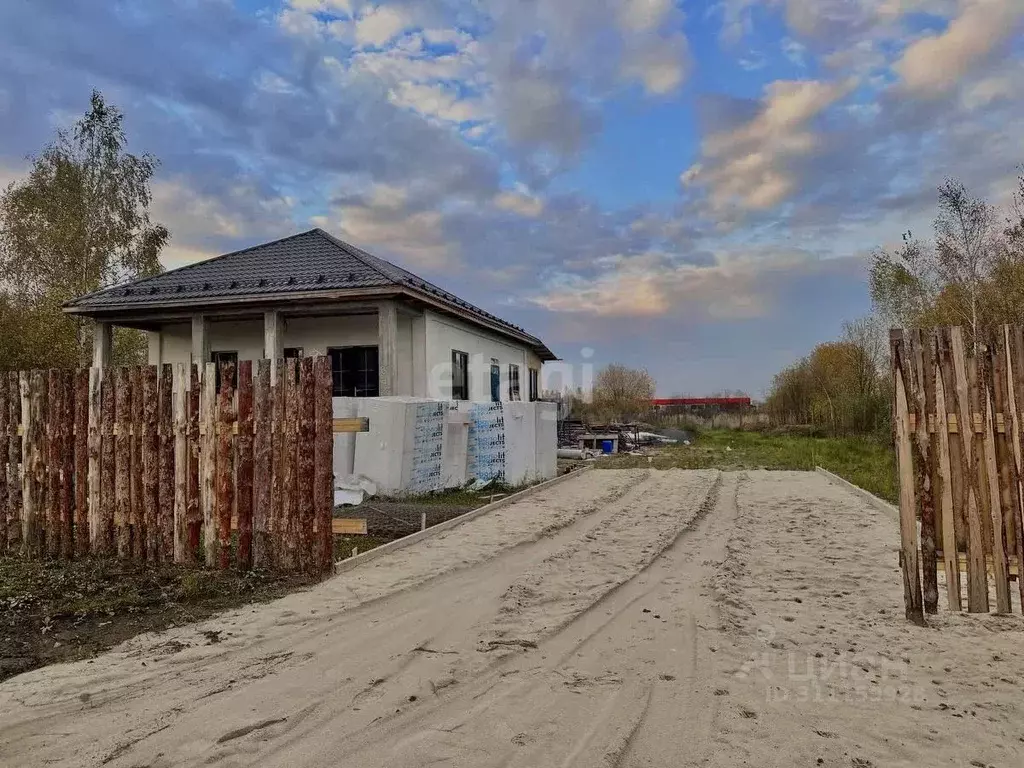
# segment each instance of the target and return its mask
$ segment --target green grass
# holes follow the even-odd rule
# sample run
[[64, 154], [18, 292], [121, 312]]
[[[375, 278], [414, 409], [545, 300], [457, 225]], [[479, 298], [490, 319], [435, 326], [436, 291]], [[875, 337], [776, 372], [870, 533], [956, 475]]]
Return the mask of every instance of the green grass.
[[898, 502], [898, 484], [893, 451], [890, 446], [875, 439], [858, 437], [826, 438], [726, 430], [711, 430], [701, 434], [692, 446], [675, 445], [666, 447], [648, 463], [648, 457], [623, 455], [600, 460], [597, 466], [607, 469], [652, 466], [659, 469], [676, 468], [694, 469], [713, 468], [729, 470], [754, 469], [787, 470], [811, 470], [820, 466], [893, 503]]

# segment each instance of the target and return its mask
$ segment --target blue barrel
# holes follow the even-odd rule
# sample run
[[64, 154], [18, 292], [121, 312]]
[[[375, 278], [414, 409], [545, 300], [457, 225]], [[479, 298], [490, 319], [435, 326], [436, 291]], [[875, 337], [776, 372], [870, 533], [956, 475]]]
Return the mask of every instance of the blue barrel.
[[613, 440], [602, 440], [602, 450], [604, 454], [609, 454], [613, 453], [614, 445]]

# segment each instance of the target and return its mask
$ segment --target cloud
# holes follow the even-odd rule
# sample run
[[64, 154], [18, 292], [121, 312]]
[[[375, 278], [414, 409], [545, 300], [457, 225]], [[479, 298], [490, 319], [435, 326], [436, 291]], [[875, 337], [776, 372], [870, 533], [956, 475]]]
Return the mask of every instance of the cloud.
[[544, 211], [544, 202], [537, 197], [529, 193], [525, 186], [520, 185], [516, 191], [504, 191], [495, 196], [494, 201], [495, 206], [503, 210], [512, 212], [524, 217], [535, 218]]
[[1024, 4], [1017, 0], [964, 0], [961, 14], [951, 22], [944, 32], [925, 36], [908, 46], [894, 66], [906, 90], [915, 95], [930, 97], [941, 95], [955, 88], [971, 73], [1019, 31], [1024, 15]]
[[368, 9], [357, 18], [355, 25], [355, 35], [358, 45], [380, 47], [392, 40], [410, 25], [410, 19], [398, 9], [392, 6], [375, 6]]
[[748, 210], [761, 211], [776, 207], [792, 196], [798, 188], [801, 164], [821, 147], [820, 135], [813, 129], [813, 121], [829, 107], [850, 92], [853, 82], [808, 81], [777, 81], [768, 85], [753, 119], [706, 136], [701, 146], [701, 160], [682, 174], [681, 183], [685, 186], [699, 186], [707, 189], [713, 209], [721, 210], [737, 207]]

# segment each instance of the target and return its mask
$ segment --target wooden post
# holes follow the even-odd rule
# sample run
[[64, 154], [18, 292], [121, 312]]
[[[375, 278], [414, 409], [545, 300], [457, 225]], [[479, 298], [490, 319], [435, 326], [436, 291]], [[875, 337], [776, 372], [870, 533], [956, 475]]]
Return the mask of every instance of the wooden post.
[[281, 490], [282, 503], [283, 555], [281, 564], [284, 569], [291, 570], [297, 568], [298, 528], [298, 496], [297, 453], [300, 387], [297, 378], [297, 361], [289, 358], [285, 365], [285, 403], [284, 440], [282, 457], [283, 469], [283, 480]]
[[9, 432], [6, 448], [9, 474], [11, 478], [8, 489], [8, 507], [6, 536], [10, 552], [15, 553], [21, 549], [23, 540], [22, 533], [23, 506], [22, 463], [22, 438], [17, 431], [22, 422], [22, 402], [19, 372], [12, 372], [7, 373], [9, 418]]
[[45, 513], [42, 517], [43, 523], [43, 534], [47, 555], [51, 558], [58, 558], [62, 551], [61, 497], [62, 431], [61, 416], [63, 412], [63, 396], [61, 370], [57, 369], [49, 369], [47, 373], [47, 398], [45, 404], [46, 411], [44, 423], [46, 450], [44, 454], [45, 460], [46, 496]]
[[892, 367], [895, 393], [893, 419], [900, 483], [900, 519], [902, 558], [901, 566], [903, 575], [906, 618], [921, 626], [925, 625], [919, 566], [914, 469], [908, 397], [905, 381], [909, 378], [909, 364], [903, 331], [894, 329], [891, 333]]
[[116, 445], [117, 438], [115, 434], [117, 391], [121, 378], [116, 369], [104, 368], [98, 370], [101, 374], [101, 428], [100, 497], [98, 521], [98, 534], [94, 550], [101, 554], [109, 554], [115, 551], [115, 520], [117, 516]]
[[276, 382], [272, 387], [272, 421], [271, 444], [272, 456], [271, 504], [268, 524], [272, 544], [270, 552], [273, 564], [281, 568], [285, 555], [284, 464], [287, 425], [286, 402], [286, 367], [283, 358], [271, 361], [271, 365], [277, 371]]
[[156, 365], [147, 365], [141, 369], [142, 395], [142, 434], [141, 438], [143, 514], [144, 544], [143, 550], [145, 558], [148, 562], [154, 563], [158, 561], [160, 534], [160, 454], [158, 369]]
[[8, 466], [8, 453], [7, 449], [10, 427], [10, 412], [8, 378], [4, 372], [0, 377], [0, 441], [2, 441], [2, 454], [0, 454], [0, 495], [0, 552], [6, 553], [9, 547], [8, 536], [10, 510], [9, 505], [9, 489], [16, 476], [16, 466]]
[[228, 362], [221, 365], [221, 387], [218, 400], [218, 424], [215, 491], [216, 495], [217, 533], [219, 555], [218, 559], [219, 567], [225, 569], [230, 566], [231, 544], [231, 521], [234, 504], [233, 424], [235, 420], [234, 407], [234, 392], [235, 364]]
[[977, 384], [977, 365], [969, 365], [966, 357], [962, 329], [954, 326], [950, 332], [951, 347], [959, 406], [967, 474], [964, 481], [968, 484], [967, 529], [967, 542], [968, 612], [989, 612], [989, 601], [985, 549], [984, 522], [988, 496], [984, 483], [984, 468], [982, 441], [973, 417], [978, 411]]
[[97, 552], [100, 529], [101, 483], [100, 478], [101, 454], [103, 438], [101, 434], [102, 384], [102, 368], [90, 368], [88, 372], [89, 381], [88, 386], [88, 514], [89, 547], [92, 552]]
[[998, 352], [989, 344], [979, 356], [979, 395], [983, 398], [984, 428], [983, 442], [984, 468], [989, 496], [989, 509], [991, 516], [991, 526], [993, 562], [993, 574], [995, 582], [996, 608], [997, 613], [1007, 613], [1011, 611], [1005, 541], [1004, 525], [995, 429], [995, 380], [999, 377], [996, 370]]
[[145, 548], [143, 467], [141, 446], [143, 425], [143, 396], [141, 366], [130, 366], [130, 380], [129, 419], [131, 424], [130, 447], [131, 454], [130, 465], [130, 549], [132, 558], [138, 560], [143, 558]]
[[1017, 584], [1021, 609], [1024, 614], [1024, 570], [1024, 531], [1024, 508], [1024, 484], [1024, 449], [1022, 449], [1022, 434], [1024, 427], [1021, 423], [1021, 418], [1024, 402], [1018, 400], [1024, 392], [1024, 327], [1016, 326], [1006, 328], [1006, 338], [1008, 365], [1008, 396], [1010, 404], [1010, 417], [1012, 424], [1012, 442], [1014, 462], [1014, 472], [1016, 479], [1018, 504], [1015, 510], [1015, 528], [1016, 534], [1014, 542], [1018, 566]]
[[200, 492], [203, 524], [203, 538], [206, 565], [211, 568], [217, 563], [218, 538], [216, 525], [215, 480], [216, 458], [216, 367], [212, 362], [204, 366], [202, 378], [202, 398], [200, 410], [202, 441], [200, 476]]
[[330, 361], [326, 356], [318, 356], [314, 362], [315, 399], [314, 501], [317, 535], [315, 563], [317, 571], [322, 578], [333, 572], [333, 526], [332, 522], [334, 502], [333, 495], [333, 411], [332, 392], [333, 388]]
[[158, 397], [157, 418], [159, 427], [157, 511], [158, 547], [158, 557], [163, 562], [175, 562], [176, 480], [177, 474], [175, 420], [175, 386], [174, 366], [169, 363], [163, 363], [160, 370]]
[[253, 390], [253, 427], [254, 431], [253, 460], [253, 566], [257, 569], [267, 569], [271, 563], [271, 547], [269, 521], [271, 510], [271, 489], [273, 468], [271, 447], [272, 409], [271, 371], [274, 361], [263, 359], [257, 361]]
[[933, 494], [932, 455], [932, 438], [928, 428], [928, 415], [934, 413], [934, 370], [929, 338], [919, 328], [910, 333], [912, 375], [910, 380], [911, 412], [916, 416], [915, 443], [916, 453], [914, 457], [916, 491], [920, 515], [920, 536], [923, 601], [925, 611], [930, 614], [937, 613], [937, 568], [935, 538], [935, 499]]
[[21, 538], [24, 556], [31, 557], [36, 554], [35, 550], [37, 530], [36, 517], [38, 513], [35, 486], [34, 425], [32, 397], [33, 386], [37, 381], [38, 371], [24, 371], [20, 373], [19, 384], [23, 428], [22, 435], [22, 488], [23, 506]]
[[201, 398], [199, 369], [197, 365], [189, 364], [186, 383], [188, 389], [187, 398], [187, 505], [186, 510], [187, 544], [184, 562], [195, 563], [199, 557], [200, 538], [204, 519], [200, 478], [200, 460], [202, 441], [200, 435], [200, 402]]
[[59, 431], [61, 440], [60, 451], [60, 498], [61, 556], [68, 561], [74, 557], [75, 549], [74, 519], [75, 501], [75, 372], [71, 370], [61, 370], [60, 378], [62, 410], [60, 415], [61, 423]]
[[314, 509], [314, 494], [316, 382], [314, 375], [313, 357], [303, 357], [300, 362], [300, 396], [299, 441], [297, 445], [297, 477], [299, 537], [299, 566], [304, 572], [311, 573], [318, 569], [314, 551], [313, 527], [315, 518]]
[[114, 532], [117, 556], [127, 559], [131, 554], [131, 481], [130, 477], [131, 463], [131, 415], [130, 411], [131, 395], [131, 379], [130, 370], [126, 367], [119, 367], [116, 373], [116, 416], [114, 444], [115, 501], [114, 512]]
[[239, 362], [238, 381], [238, 426], [236, 482], [236, 506], [238, 522], [238, 534], [237, 565], [240, 570], [249, 570], [252, 566], [253, 510], [254, 489], [253, 484], [253, 370], [252, 361], [248, 360]]
[[961, 611], [961, 587], [956, 529], [957, 515], [954, 496], [961, 491], [954, 478], [958, 475], [960, 454], [959, 434], [950, 436], [948, 415], [952, 412], [948, 405], [955, 395], [952, 391], [952, 364], [948, 346], [948, 335], [944, 329], [937, 331], [936, 428], [938, 439], [937, 463], [938, 467], [938, 481], [935, 495], [940, 509], [941, 529], [948, 610]]
[[188, 482], [190, 458], [188, 406], [189, 392], [186, 388], [188, 373], [193, 367], [178, 363], [174, 369], [172, 398], [173, 404], [173, 461], [174, 465], [173, 484], [173, 508], [172, 515], [173, 545], [168, 551], [174, 562], [194, 564], [196, 560], [196, 548], [190, 545], [188, 524], [189, 490]]
[[90, 387], [91, 369], [83, 368], [75, 372], [74, 387], [75, 391], [74, 470], [75, 549], [79, 557], [87, 556], [91, 542], [89, 507], [90, 442], [91, 438], [90, 419], [90, 408], [91, 398]]

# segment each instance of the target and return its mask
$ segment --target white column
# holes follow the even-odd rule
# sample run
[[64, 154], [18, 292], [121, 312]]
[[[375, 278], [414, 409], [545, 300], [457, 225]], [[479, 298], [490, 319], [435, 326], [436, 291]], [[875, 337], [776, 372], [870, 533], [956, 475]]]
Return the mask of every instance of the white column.
[[412, 320], [412, 395], [418, 397], [429, 397], [429, 379], [430, 373], [427, 369], [426, 342], [426, 315], [417, 315]]
[[111, 362], [112, 336], [112, 327], [110, 323], [102, 322], [95, 322], [93, 329], [93, 367], [101, 368], [109, 366]]
[[[284, 357], [283, 336], [283, 322], [279, 311], [275, 310], [264, 311], [264, 356], [270, 360], [275, 361]], [[277, 372], [277, 365], [271, 365], [271, 384], [276, 386]]]
[[202, 378], [205, 364], [210, 362], [209, 321], [205, 315], [199, 313], [192, 315], [191, 322], [191, 361], [198, 366], [200, 381]]
[[397, 307], [393, 301], [384, 301], [378, 305], [378, 351], [379, 391], [381, 396], [391, 396], [397, 394], [397, 372], [396, 367], [398, 363], [397, 344], [398, 330]]
[[148, 349], [148, 364], [159, 366], [161, 363], [162, 351], [161, 346], [162, 338], [161, 331], [147, 331]]

